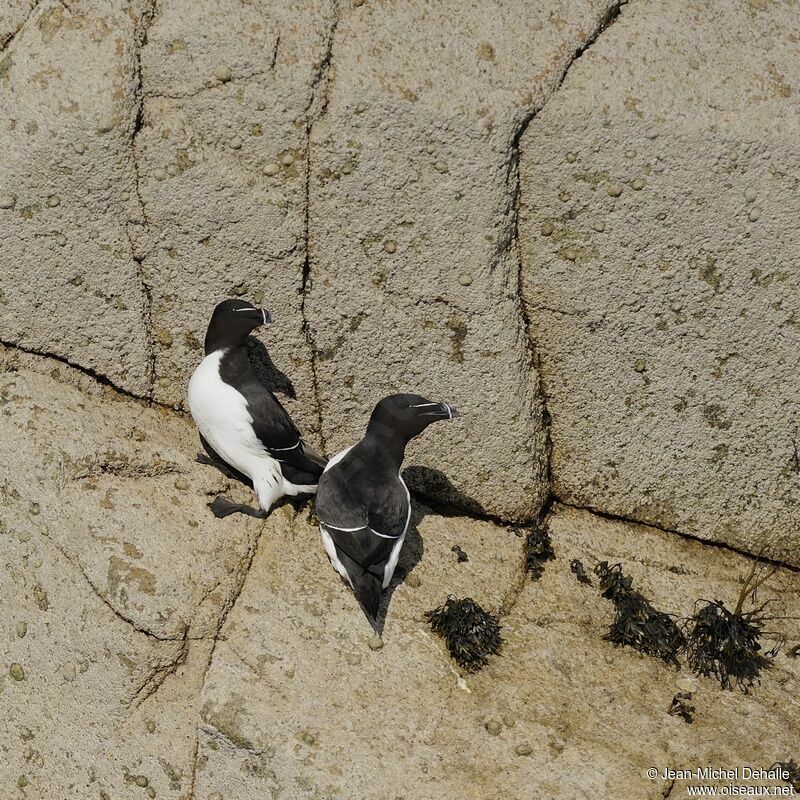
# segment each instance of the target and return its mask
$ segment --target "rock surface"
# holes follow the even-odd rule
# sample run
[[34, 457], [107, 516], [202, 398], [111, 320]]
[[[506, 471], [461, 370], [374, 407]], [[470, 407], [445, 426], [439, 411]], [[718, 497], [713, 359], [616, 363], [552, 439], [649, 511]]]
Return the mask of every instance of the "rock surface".
[[744, 3], [642, 2], [625, 5], [619, 18], [573, 66], [564, 84], [520, 140], [523, 203], [521, 225], [525, 296], [551, 421], [553, 491], [565, 501], [723, 542], [756, 554], [765, 547], [778, 557], [800, 563], [800, 462], [798, 456], [800, 405], [800, 281], [797, 177], [800, 161], [797, 85], [800, 20], [795, 10], [778, 4]]
[[797, 562], [800, 482], [797, 451], [798, 289], [795, 171], [797, 17], [775, 3], [714, 4], [551, 0], [533, 8], [506, 0], [481, 5], [359, 2], [162, 2], [12, 0], [0, 12], [0, 340], [28, 351], [52, 354], [138, 396], [183, 409], [186, 380], [200, 357], [209, 312], [222, 296], [244, 296], [271, 309], [276, 323], [253, 339], [252, 358], [313, 443], [332, 454], [357, 439], [376, 400], [389, 392], [413, 389], [462, 408], [458, 424], [434, 428], [408, 449], [408, 483], [435, 503], [512, 522], [533, 520], [548, 496], [687, 533]]
[[[324, 114], [312, 129], [309, 220], [311, 288], [307, 302], [325, 440], [334, 453], [358, 439], [375, 402], [390, 392], [409, 390], [452, 403], [464, 413], [457, 429], [434, 429], [409, 449], [409, 463], [426, 465], [412, 477], [412, 485], [464, 509], [480, 509], [513, 521], [535, 517], [547, 494], [546, 446], [541, 397], [519, 298], [519, 264], [516, 239], [517, 137], [563, 74], [575, 50], [608, 14], [611, 2], [547, 3], [526, 9], [524, 25], [516, 24], [517, 6], [493, 1], [468, 8], [456, 0], [443, 3], [362, 4], [341, 20], [332, 45], [332, 78]], [[438, 59], [435, 73], [431, 73], [431, 55], [446, 52], [448, 58]]]
[[[800, 575], [784, 566], [758, 591], [774, 616], [763, 651], [788, 638], [759, 684], [746, 696], [604, 640], [613, 612], [590, 570], [599, 561], [619, 562], [657, 609], [685, 618], [699, 597], [734, 605], [753, 560], [703, 538], [799, 565], [798, 296], [798, 17], [790, 5], [762, 2], [550, 0], [542, 4], [350, 0], [199, 0], [6, 0], [0, 8], [0, 481], [0, 797], [117, 800], [327, 799], [660, 798], [685, 794], [687, 782], [648, 778], [646, 770], [754, 767], [797, 758], [798, 707]], [[251, 357], [312, 440], [330, 454], [358, 438], [376, 399], [409, 388], [460, 407], [460, 421], [431, 429], [409, 449], [405, 475], [414, 492], [412, 524], [376, 635], [326, 560], [309, 502], [281, 505], [264, 522], [240, 516], [216, 521], [206, 504], [218, 492], [252, 503], [252, 493], [195, 462], [197, 434], [183, 411], [185, 381], [199, 358], [207, 315], [225, 295], [243, 296], [271, 309], [276, 322], [252, 341]], [[423, 617], [450, 594], [472, 598], [501, 619], [504, 649], [478, 674], [462, 674]], [[556, 555], [536, 583], [523, 573], [524, 526], [545, 508]], [[678, 691], [692, 691], [693, 724], [668, 713]], [[580, 584], [569, 568], [574, 557], [584, 562], [594, 585]]]
[[[536, 584], [522, 574], [522, 537], [509, 528], [464, 517], [443, 517], [416, 503], [408, 540], [385, 609], [382, 640], [371, 631], [353, 597], [328, 565], [308, 508], [280, 507], [264, 522], [238, 517], [215, 521], [204, 504], [224, 483], [211, 468], [193, 463], [194, 435], [186, 419], [118, 397], [59, 364], [6, 352], [0, 360], [0, 456], [9, 467], [0, 486], [0, 540], [3, 549], [0, 735], [0, 785], [7, 796], [136, 799], [154, 792], [162, 798], [394, 798], [576, 797], [661, 798], [669, 782], [647, 779], [646, 769], [708, 765], [765, 767], [793, 756], [800, 713], [791, 699], [800, 679], [798, 661], [783, 653], [747, 696], [603, 641], [613, 612], [596, 588], [577, 583], [568, 562], [620, 561], [656, 607], [683, 617], [701, 595], [734, 604], [748, 558], [646, 527], [600, 519], [590, 513], [556, 505], [547, 522], [556, 554]], [[461, 674], [423, 618], [449, 594], [471, 597], [501, 618], [504, 651], [477, 675]], [[780, 569], [759, 594], [780, 618], [800, 613], [799, 575]], [[687, 685], [694, 693], [695, 721], [690, 725], [667, 713], [673, 696]], [[789, 620], [776, 619], [773, 636], [797, 634]], [[98, 461], [100, 441], [114, 449]], [[469, 556], [460, 562], [455, 545]]]
[[1, 339], [32, 350], [54, 354], [104, 376], [117, 385], [142, 396], [150, 393], [150, 340], [148, 303], [128, 235], [127, 222], [141, 217], [131, 142], [136, 123], [137, 53], [145, 22], [145, 1], [93, 0], [72, 11], [55, 0], [44, 0], [23, 20], [15, 3], [1, 17], [0, 30], [22, 25], [0, 54], [0, 279]]
[[268, 379], [287, 397], [287, 405], [305, 430], [318, 427], [302, 306], [307, 222], [307, 130], [315, 99], [315, 88], [334, 24], [333, 4], [327, 0], [294, 6], [281, 1], [254, 4], [207, 2], [162, 4], [150, 28], [142, 55], [143, 121], [135, 142], [145, 223], [134, 235], [151, 297], [155, 355], [155, 398], [178, 407], [184, 403], [186, 381], [202, 355], [202, 343], [211, 310], [224, 297], [243, 296], [269, 309], [276, 324], [260, 334], [275, 362]]

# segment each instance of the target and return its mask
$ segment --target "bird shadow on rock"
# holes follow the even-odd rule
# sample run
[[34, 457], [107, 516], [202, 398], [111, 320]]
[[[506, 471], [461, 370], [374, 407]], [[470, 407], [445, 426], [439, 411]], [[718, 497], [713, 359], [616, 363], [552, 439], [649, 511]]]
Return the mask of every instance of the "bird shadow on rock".
[[264, 344], [253, 336], [248, 336], [246, 343], [248, 356], [258, 379], [271, 392], [280, 394], [292, 399], [296, 399], [296, 392], [293, 384], [287, 375], [274, 364]]
[[403, 472], [403, 478], [411, 492], [423, 502], [430, 504], [435, 512], [444, 516], [461, 515], [465, 514], [486, 515], [486, 510], [479, 502], [456, 487], [444, 473], [437, 469], [423, 466], [416, 465], [406, 468]]
[[382, 594], [378, 614], [373, 627], [378, 634], [382, 635], [392, 595], [396, 589], [406, 581], [422, 558], [424, 551], [424, 543], [418, 529], [419, 524], [430, 511], [424, 506], [412, 502], [412, 511], [406, 536], [393, 577], [388, 587]]
[[454, 486], [447, 476], [437, 469], [421, 466], [412, 466], [403, 470], [403, 478], [414, 498], [412, 502], [412, 512], [406, 537], [392, 581], [382, 595], [377, 618], [373, 626], [378, 635], [382, 635], [391, 598], [397, 587], [406, 581], [422, 558], [424, 551], [424, 542], [417, 528], [426, 515], [432, 513], [449, 516], [467, 513], [484, 514], [484, 510], [480, 503]]

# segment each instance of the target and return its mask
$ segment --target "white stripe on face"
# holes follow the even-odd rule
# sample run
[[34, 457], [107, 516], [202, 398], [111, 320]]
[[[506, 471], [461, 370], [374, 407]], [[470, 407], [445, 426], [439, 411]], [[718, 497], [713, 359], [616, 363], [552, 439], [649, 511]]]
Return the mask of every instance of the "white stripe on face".
[[262, 310], [263, 322], [265, 324], [267, 324], [266, 312], [263, 308]]
[[[409, 406], [412, 408], [417, 408], [433, 406], [446, 411], [449, 420], [453, 418], [452, 410], [448, 403], [428, 403]], [[420, 414], [420, 416], [439, 416], [438, 414], [430, 412], [425, 412]]]

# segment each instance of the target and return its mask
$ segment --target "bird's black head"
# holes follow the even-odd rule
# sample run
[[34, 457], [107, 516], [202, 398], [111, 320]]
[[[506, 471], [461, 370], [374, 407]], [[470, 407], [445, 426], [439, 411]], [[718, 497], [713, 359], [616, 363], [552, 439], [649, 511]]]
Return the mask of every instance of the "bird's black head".
[[238, 299], [228, 299], [218, 304], [214, 310], [207, 330], [204, 347], [207, 355], [219, 349], [243, 345], [248, 335], [257, 327], [271, 322], [271, 317], [268, 311], [257, 307], [246, 301]]
[[449, 420], [459, 415], [456, 409], [444, 402], [434, 402], [415, 394], [395, 394], [385, 398], [376, 405], [368, 424], [367, 433], [382, 438], [396, 439], [404, 444], [420, 433], [432, 423], [441, 420]]

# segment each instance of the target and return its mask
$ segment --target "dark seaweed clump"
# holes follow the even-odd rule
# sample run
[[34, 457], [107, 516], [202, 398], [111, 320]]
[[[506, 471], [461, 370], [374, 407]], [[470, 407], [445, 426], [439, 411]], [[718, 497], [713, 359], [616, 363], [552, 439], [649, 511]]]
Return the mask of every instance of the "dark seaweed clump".
[[686, 722], [690, 724], [693, 722], [693, 717], [695, 710], [695, 706], [690, 704], [692, 697], [692, 692], [675, 693], [669, 710], [669, 714], [675, 716], [679, 716]]
[[459, 563], [469, 562], [468, 554], [457, 544], [451, 548], [451, 551], [455, 553], [457, 557]]
[[533, 581], [538, 581], [543, 574], [545, 562], [555, 559], [555, 554], [549, 534], [544, 528], [537, 526], [526, 535], [524, 547], [525, 569]]
[[570, 562], [570, 570], [575, 574], [578, 581], [583, 584], [591, 585], [591, 581], [582, 562], [577, 559], [572, 559]]
[[783, 781], [791, 785], [795, 792], [800, 792], [800, 765], [792, 759], [786, 762], [775, 762], [770, 768], [771, 770], [778, 766], [784, 773]]
[[658, 658], [679, 667], [677, 655], [686, 643], [685, 637], [671, 616], [654, 608], [644, 596], [632, 589], [632, 577], [623, 574], [621, 564], [609, 566], [607, 562], [600, 562], [594, 569], [599, 578], [603, 597], [612, 600], [615, 610], [615, 617], [605, 638], [616, 645], [628, 645], [641, 652]]
[[724, 689], [737, 687], [746, 693], [758, 680], [762, 670], [771, 666], [771, 661], [767, 654], [761, 653], [760, 639], [764, 631], [764, 626], [768, 618], [763, 613], [763, 607], [747, 612], [741, 612], [740, 608], [732, 612], [720, 601], [702, 601], [700, 607], [687, 622], [687, 640], [686, 653], [688, 665], [697, 674], [716, 677]]
[[619, 563], [609, 567], [608, 562], [604, 561], [597, 564], [594, 569], [600, 580], [600, 587], [602, 592], [602, 596], [608, 599], [614, 600], [623, 595], [631, 593], [632, 589], [632, 577], [625, 575], [622, 571], [622, 567]]
[[498, 655], [503, 644], [500, 634], [501, 627], [496, 617], [482, 608], [470, 598], [458, 599], [450, 595], [442, 606], [426, 613], [426, 617], [434, 632], [444, 638], [449, 651], [454, 660], [468, 672], [475, 672], [487, 664], [489, 655]]

